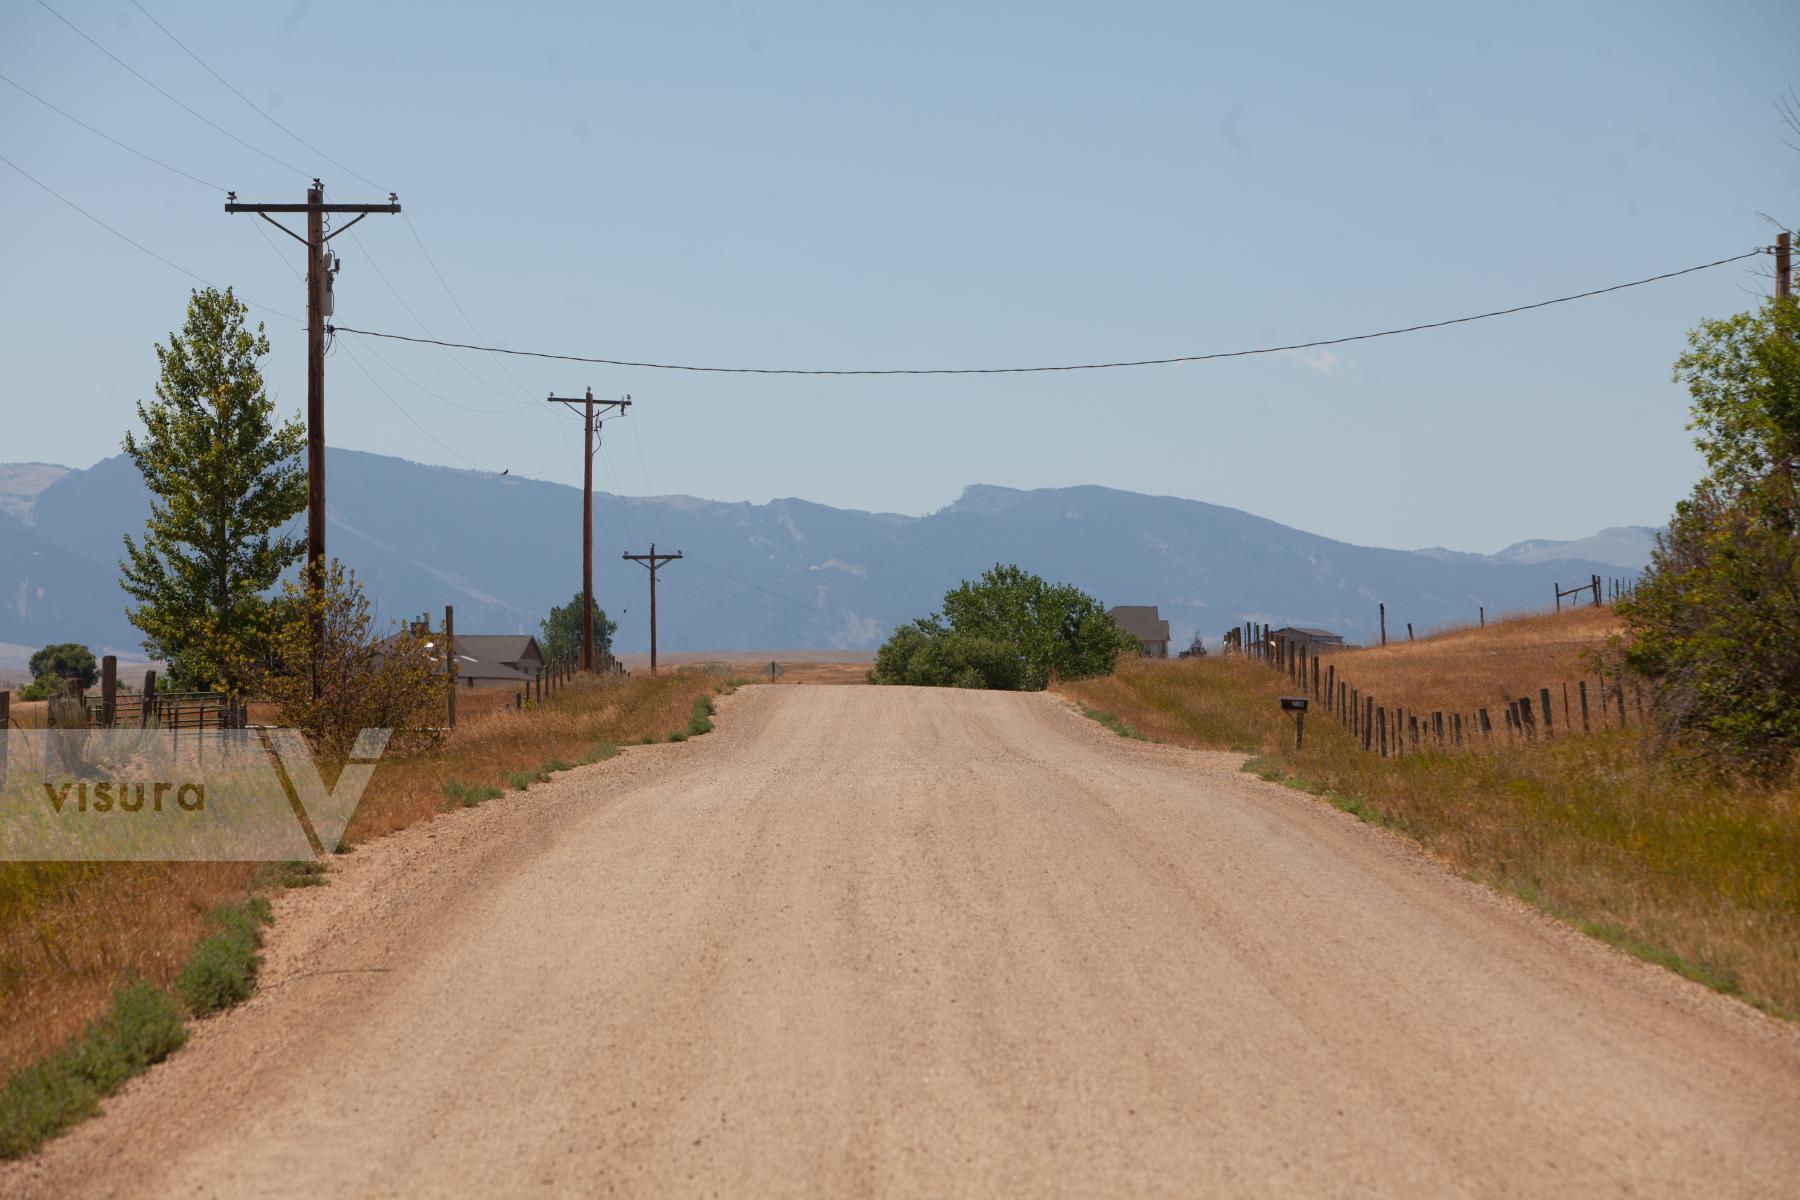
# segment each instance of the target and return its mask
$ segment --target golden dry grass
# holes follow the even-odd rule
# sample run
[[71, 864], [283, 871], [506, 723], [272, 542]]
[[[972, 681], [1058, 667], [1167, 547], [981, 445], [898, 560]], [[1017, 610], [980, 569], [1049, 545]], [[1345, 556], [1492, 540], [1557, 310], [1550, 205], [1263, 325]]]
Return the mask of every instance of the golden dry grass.
[[[1568, 612], [1517, 617], [1479, 627], [1453, 629], [1413, 641], [1392, 642], [1387, 646], [1334, 651], [1321, 656], [1321, 670], [1335, 665], [1338, 676], [1391, 710], [1397, 706], [1418, 714], [1434, 711], [1469, 713], [1486, 706], [1497, 726], [1506, 703], [1528, 695], [1536, 700], [1542, 687], [1552, 690], [1555, 726], [1563, 727], [1563, 687], [1568, 686], [1574, 723], [1579, 725], [1578, 684], [1588, 683], [1592, 726], [1601, 727], [1600, 682], [1592, 659], [1619, 627], [1612, 609], [1591, 607]], [[1636, 713], [1628, 687], [1628, 720], [1635, 722]], [[1616, 711], [1607, 718], [1616, 725]]]
[[[204, 933], [204, 915], [217, 904], [242, 897], [257, 871], [256, 863], [0, 863], [0, 1076], [63, 1045], [107, 1005], [119, 984], [135, 977], [166, 986], [181, 969], [190, 948]], [[525, 712], [511, 711], [512, 693], [489, 689], [459, 693], [459, 728], [439, 749], [409, 757], [389, 757], [379, 765], [347, 834], [347, 842], [363, 841], [434, 816], [446, 809], [445, 783], [499, 785], [512, 772], [534, 773], [550, 759], [576, 763], [602, 745], [624, 745], [685, 728], [696, 697], [710, 694], [727, 678], [716, 672], [678, 669], [653, 676], [641, 672], [621, 684], [575, 684]]]
[[[1404, 830], [1461, 871], [1510, 890], [1607, 940], [1776, 1011], [1800, 1014], [1800, 785], [1770, 786], [1693, 775], [1655, 751], [1633, 726], [1571, 736], [1557, 709], [1557, 737], [1529, 740], [1508, 737], [1496, 712], [1494, 741], [1388, 759], [1363, 751], [1334, 715], [1316, 706], [1309, 715], [1304, 749], [1293, 749], [1294, 723], [1277, 709], [1276, 696], [1292, 690], [1286, 675], [1249, 660], [1216, 658], [1184, 662], [1126, 661], [1112, 677], [1061, 685], [1059, 690], [1151, 740], [1255, 754], [1254, 769], [1329, 797], [1338, 806]], [[1461, 711], [1584, 676], [1586, 651], [1611, 631], [1607, 613], [1515, 620], [1382, 649], [1347, 651], [1327, 659], [1386, 706]]]

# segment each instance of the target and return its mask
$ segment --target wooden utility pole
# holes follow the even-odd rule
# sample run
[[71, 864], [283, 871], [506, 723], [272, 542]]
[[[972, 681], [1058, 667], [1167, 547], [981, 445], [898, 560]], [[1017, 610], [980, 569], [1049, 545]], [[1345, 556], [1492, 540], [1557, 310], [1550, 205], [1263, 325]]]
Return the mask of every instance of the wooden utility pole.
[[582, 532], [582, 576], [581, 669], [591, 673], [594, 669], [593, 645], [592, 524], [593, 459], [597, 449], [598, 427], [596, 420], [596, 403], [603, 410], [613, 407], [622, 416], [631, 403], [629, 395], [619, 400], [596, 401], [590, 387], [581, 398], [548, 397], [548, 402], [584, 406], [585, 451], [584, 458], [584, 494]]
[[454, 607], [446, 604], [444, 616], [444, 661], [446, 681], [446, 723], [448, 728], [454, 730], [456, 723], [456, 685], [457, 681], [456, 658], [454, 650]]
[[1790, 297], [1792, 284], [1791, 234], [1785, 231], [1778, 234], [1775, 249], [1776, 264], [1775, 273], [1775, 297], [1780, 298]]
[[[325, 249], [327, 243], [372, 213], [399, 214], [402, 208], [391, 191], [386, 204], [325, 204], [324, 186], [315, 178], [303, 204], [239, 203], [235, 192], [229, 192], [225, 212], [256, 214], [306, 247], [308, 366], [307, 412], [308, 418], [307, 474], [308, 478], [307, 586], [310, 590], [322, 586], [325, 558], [325, 479], [324, 372], [326, 319], [332, 315], [332, 280], [337, 270], [335, 257]], [[306, 235], [302, 237], [269, 214], [306, 214]], [[356, 214], [351, 221], [327, 235], [323, 229], [326, 214]]]
[[656, 573], [660, 566], [683, 557], [680, 552], [658, 555], [652, 542], [649, 554], [622, 554], [623, 559], [642, 563], [648, 567], [650, 574], [649, 598], [650, 602], [650, 666], [653, 674], [657, 669], [657, 624]]

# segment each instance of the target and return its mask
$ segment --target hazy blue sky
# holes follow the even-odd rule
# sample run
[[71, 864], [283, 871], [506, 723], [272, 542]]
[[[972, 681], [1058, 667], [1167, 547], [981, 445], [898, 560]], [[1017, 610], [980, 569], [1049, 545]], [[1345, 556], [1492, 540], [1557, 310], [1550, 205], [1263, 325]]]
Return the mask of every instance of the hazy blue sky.
[[[1410, 324], [1596, 287], [1725, 256], [1773, 239], [1759, 211], [1796, 221], [1800, 153], [1784, 148], [1772, 101], [1799, 76], [1800, 6], [1784, 3], [1414, 5], [695, 4], [142, 3], [238, 89], [374, 188], [278, 131], [168, 41], [126, 0], [50, 0], [56, 10], [176, 97], [296, 171], [263, 159], [159, 96], [30, 0], [0, 3], [0, 72], [132, 147], [250, 199], [297, 201], [314, 173], [337, 201], [400, 196], [408, 217], [372, 217], [342, 239], [337, 321], [374, 329], [470, 338], [407, 220], [486, 340], [515, 347], [706, 364], [840, 367], [1022, 364], [1196, 353]], [[1103, 373], [952, 379], [801, 379], [704, 375], [510, 361], [341, 337], [327, 374], [331, 444], [578, 483], [578, 427], [545, 411], [545, 393], [634, 394], [633, 417], [610, 429], [602, 485], [760, 501], [776, 495], [919, 514], [945, 505], [971, 481], [1029, 487], [1090, 482], [1220, 502], [1356, 543], [1489, 550], [1524, 536], [1577, 536], [1609, 524], [1659, 522], [1698, 471], [1668, 366], [1693, 322], [1747, 307], [1767, 290], [1765, 260], [1541, 312], [1311, 354]], [[179, 324], [190, 280], [94, 226], [3, 165], [0, 457], [86, 465], [113, 452], [156, 376], [152, 345]], [[300, 248], [251, 217], [224, 215], [221, 193], [132, 157], [0, 83], [0, 152], [78, 205], [184, 268], [288, 315], [303, 309]], [[295, 320], [264, 314], [274, 346], [267, 376], [284, 409], [304, 405], [304, 338]]]

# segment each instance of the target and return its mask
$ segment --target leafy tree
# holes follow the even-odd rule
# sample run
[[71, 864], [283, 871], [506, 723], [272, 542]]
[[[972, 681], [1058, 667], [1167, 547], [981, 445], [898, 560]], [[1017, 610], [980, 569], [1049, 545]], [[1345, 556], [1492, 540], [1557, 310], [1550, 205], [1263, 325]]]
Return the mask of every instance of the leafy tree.
[[1763, 770], [1781, 769], [1800, 751], [1800, 497], [1795, 488], [1800, 462], [1800, 306], [1788, 299], [1769, 302], [1756, 312], [1704, 324], [1690, 335], [1690, 348], [1676, 362], [1676, 378], [1690, 387], [1695, 436], [1710, 469], [1689, 498], [1681, 502], [1634, 597], [1619, 606], [1626, 623], [1625, 660], [1651, 682], [1654, 708], [1665, 735], [1725, 764]]
[[356, 578], [334, 559], [323, 573], [322, 587], [309, 590], [292, 581], [284, 585], [284, 595], [271, 606], [266, 647], [257, 659], [233, 664], [234, 670], [277, 704], [281, 722], [302, 731], [316, 754], [329, 761], [343, 761], [362, 728], [393, 729], [392, 749], [434, 744], [439, 740], [445, 684], [438, 668], [442, 656], [430, 646], [430, 633], [403, 627], [385, 636], [376, 630], [365, 593]]
[[280, 531], [306, 506], [306, 480], [301, 458], [306, 429], [297, 418], [277, 426], [258, 363], [270, 350], [260, 323], [253, 334], [245, 325], [246, 307], [230, 292], [207, 288], [192, 293], [183, 330], [155, 348], [161, 368], [155, 402], [136, 406], [145, 435], [127, 434], [123, 444], [153, 495], [142, 543], [126, 536], [122, 586], [137, 603], [127, 614], [144, 635], [144, 649], [167, 662], [172, 681], [185, 688], [240, 689], [236, 665], [256, 662], [269, 634], [270, 590], [303, 553], [300, 541]]
[[[581, 607], [583, 595], [576, 593], [567, 605], [552, 607], [548, 617], [539, 624], [542, 636], [540, 647], [548, 663], [565, 658], [573, 659], [579, 655], [582, 637]], [[596, 602], [593, 606], [593, 630], [596, 652], [609, 652], [617, 623], [609, 620]]]
[[91, 651], [83, 645], [75, 643], [59, 643], [45, 646], [30, 657], [28, 665], [34, 679], [58, 681], [74, 678], [79, 679], [83, 688], [92, 687], [98, 679], [99, 674], [97, 661]]
[[1117, 628], [1097, 600], [1069, 584], [1053, 584], [1014, 565], [997, 565], [975, 582], [966, 581], [945, 596], [943, 611], [898, 629], [878, 651], [871, 682], [915, 685], [981, 687], [1008, 690], [1042, 690], [1053, 677], [1073, 679], [1111, 672], [1119, 654], [1137, 652], [1137, 641]]

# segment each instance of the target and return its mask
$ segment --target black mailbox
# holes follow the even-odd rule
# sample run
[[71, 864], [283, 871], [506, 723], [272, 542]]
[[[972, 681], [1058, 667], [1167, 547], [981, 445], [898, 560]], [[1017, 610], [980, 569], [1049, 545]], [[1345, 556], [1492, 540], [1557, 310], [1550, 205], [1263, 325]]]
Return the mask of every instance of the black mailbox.
[[1308, 707], [1308, 698], [1296, 696], [1281, 696], [1280, 705], [1283, 711], [1305, 712]]

